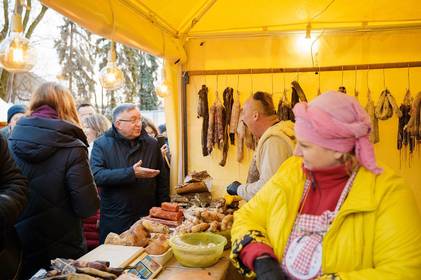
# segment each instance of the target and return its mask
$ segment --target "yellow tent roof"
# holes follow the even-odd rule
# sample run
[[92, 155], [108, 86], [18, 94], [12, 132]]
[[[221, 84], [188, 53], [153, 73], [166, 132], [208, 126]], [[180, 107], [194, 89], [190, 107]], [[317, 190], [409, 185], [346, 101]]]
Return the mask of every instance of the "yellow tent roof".
[[81, 0], [42, 0], [43, 4], [54, 9], [95, 33], [126, 44], [143, 49], [157, 55], [175, 59], [184, 59], [185, 55], [183, 47], [185, 40], [191, 38], [229, 36], [249, 36], [255, 34], [266, 34], [304, 30], [310, 21], [313, 30], [359, 30], [403, 28], [408, 27], [417, 28], [421, 27], [421, 3], [416, 0], [401, 1], [379, 0], [356, 0], [352, 1], [336, 0], [294, 0], [280, 1], [272, 0], [250, 1], [228, 0], [163, 0], [159, 1], [153, 0], [93, 0], [89, 1]]

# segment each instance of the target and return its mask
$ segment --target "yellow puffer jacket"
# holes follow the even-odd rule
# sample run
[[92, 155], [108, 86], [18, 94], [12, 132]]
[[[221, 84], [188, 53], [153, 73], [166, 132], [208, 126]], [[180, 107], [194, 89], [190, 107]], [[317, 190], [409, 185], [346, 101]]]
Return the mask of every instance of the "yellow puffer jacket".
[[[417, 280], [421, 279], [421, 218], [412, 192], [399, 176], [386, 167], [383, 173], [377, 176], [362, 167], [357, 174], [349, 194], [323, 240], [322, 278], [335, 274], [342, 279], [394, 279]], [[292, 157], [285, 162], [277, 172], [257, 194], [234, 215], [234, 224], [232, 230], [232, 248], [231, 257], [235, 266], [244, 274], [251, 277], [254, 273], [249, 271], [238, 259], [241, 249], [247, 244], [254, 241], [266, 243], [272, 247], [277, 257], [282, 260], [284, 250], [293, 226], [303, 192], [305, 179], [302, 169], [302, 160], [297, 157]]]

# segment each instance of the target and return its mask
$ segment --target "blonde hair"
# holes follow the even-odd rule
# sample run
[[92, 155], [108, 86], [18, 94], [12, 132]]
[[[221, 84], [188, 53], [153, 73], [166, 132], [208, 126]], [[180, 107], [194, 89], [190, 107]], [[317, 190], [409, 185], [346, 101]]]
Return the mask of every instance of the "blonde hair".
[[88, 128], [90, 128], [95, 131], [97, 137], [101, 136], [104, 133], [111, 127], [111, 123], [104, 115], [100, 114], [95, 114], [85, 117], [82, 121], [84, 126]]
[[348, 174], [351, 174], [360, 164], [357, 158], [353, 152], [349, 152], [343, 154], [340, 160], [345, 166], [346, 171], [347, 169]]
[[47, 82], [40, 85], [37, 89], [32, 95], [29, 107], [29, 115], [35, 110], [43, 105], [47, 105], [56, 110], [59, 119], [67, 121], [81, 128], [81, 124], [77, 113], [76, 106], [74, 99], [70, 91], [65, 87], [57, 83], [53, 82]]
[[145, 117], [144, 116], [142, 121], [145, 128], [148, 127], [150, 127], [153, 131], [155, 133], [155, 137], [159, 135], [159, 131], [158, 130], [151, 120]]

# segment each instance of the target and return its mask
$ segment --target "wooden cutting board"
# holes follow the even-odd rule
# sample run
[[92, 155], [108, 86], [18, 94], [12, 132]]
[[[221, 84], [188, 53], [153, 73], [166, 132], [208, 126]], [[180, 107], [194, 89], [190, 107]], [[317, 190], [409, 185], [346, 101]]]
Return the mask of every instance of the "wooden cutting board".
[[110, 261], [110, 267], [119, 267], [123, 268], [127, 266], [135, 259], [145, 250], [143, 247], [127, 246], [106, 244], [102, 244], [96, 248], [86, 254], [77, 260], [84, 261]]

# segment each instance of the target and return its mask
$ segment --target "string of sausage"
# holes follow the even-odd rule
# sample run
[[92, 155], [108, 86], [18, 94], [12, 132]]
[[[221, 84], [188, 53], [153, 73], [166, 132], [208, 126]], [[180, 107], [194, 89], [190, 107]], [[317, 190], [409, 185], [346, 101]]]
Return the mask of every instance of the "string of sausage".
[[199, 96], [197, 110], [197, 118], [203, 118], [202, 127], [201, 137], [202, 151], [202, 155], [205, 156], [209, 155], [209, 152], [207, 146], [207, 140], [209, 121], [208, 95], [208, 89], [206, 85], [202, 85], [202, 86], [198, 93]]

